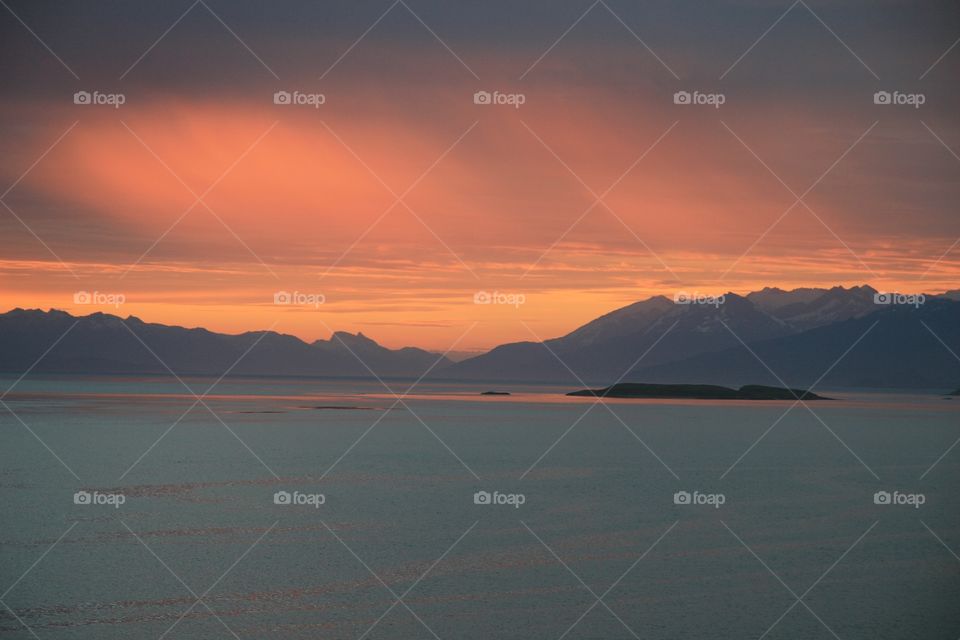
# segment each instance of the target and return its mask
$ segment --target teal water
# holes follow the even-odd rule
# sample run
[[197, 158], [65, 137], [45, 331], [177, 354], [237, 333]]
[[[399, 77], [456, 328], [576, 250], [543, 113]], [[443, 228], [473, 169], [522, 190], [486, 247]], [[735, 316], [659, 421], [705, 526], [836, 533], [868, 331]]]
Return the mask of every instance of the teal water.
[[[21, 381], [0, 405], [0, 500], [4, 515], [0, 544], [0, 636], [22, 638], [467, 638], [958, 638], [960, 622], [960, 446], [945, 454], [960, 435], [960, 401], [929, 395], [825, 393], [840, 400], [794, 407], [789, 402], [615, 401], [594, 407], [590, 398], [567, 399], [560, 387], [513, 388], [511, 397], [480, 397], [489, 385], [422, 384], [399, 406], [379, 383], [344, 380], [224, 379], [201, 406], [174, 378], [34, 376]], [[323, 505], [274, 504], [277, 491], [323, 496]], [[76, 491], [122, 496], [123, 504], [74, 504]], [[874, 504], [876, 491], [922, 496], [923, 504]], [[722, 496], [722, 505], [674, 503], [677, 491]], [[522, 504], [474, 504], [477, 491], [522, 496]], [[204, 392], [214, 380], [186, 379], [196, 393]]]

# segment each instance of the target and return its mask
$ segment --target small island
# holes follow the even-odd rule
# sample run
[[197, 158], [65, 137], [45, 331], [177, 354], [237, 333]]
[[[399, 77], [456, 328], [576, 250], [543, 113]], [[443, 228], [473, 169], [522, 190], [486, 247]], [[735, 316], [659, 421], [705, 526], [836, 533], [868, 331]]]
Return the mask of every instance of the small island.
[[678, 384], [619, 383], [609, 387], [598, 389], [587, 389], [570, 392], [567, 396], [589, 396], [619, 398], [641, 398], [656, 399], [757, 400], [830, 400], [809, 391], [759, 385], [746, 385], [736, 389], [713, 385]]
[[479, 395], [490, 396], [507, 396], [511, 395], [510, 392], [500, 391], [494, 391], [484, 391]]

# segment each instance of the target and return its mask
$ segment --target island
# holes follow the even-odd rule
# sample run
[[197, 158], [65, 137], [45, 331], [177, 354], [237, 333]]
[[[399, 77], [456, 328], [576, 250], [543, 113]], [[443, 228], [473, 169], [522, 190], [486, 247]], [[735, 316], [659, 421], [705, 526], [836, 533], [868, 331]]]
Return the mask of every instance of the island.
[[739, 400], [830, 400], [809, 391], [759, 385], [746, 385], [736, 389], [715, 385], [673, 384], [619, 383], [612, 386], [600, 389], [586, 389], [570, 392], [566, 396], [587, 396], [621, 398], [674, 399]]
[[479, 395], [490, 396], [507, 396], [511, 395], [510, 392], [498, 391], [484, 391]]

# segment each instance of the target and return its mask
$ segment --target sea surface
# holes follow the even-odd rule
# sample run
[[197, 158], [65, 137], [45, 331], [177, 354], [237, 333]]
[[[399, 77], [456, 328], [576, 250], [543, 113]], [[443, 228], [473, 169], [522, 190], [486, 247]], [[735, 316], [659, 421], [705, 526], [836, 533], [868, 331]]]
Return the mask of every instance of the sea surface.
[[[564, 397], [568, 387], [418, 383], [402, 381], [290, 379], [64, 376], [35, 375], [0, 378], [0, 390], [16, 384], [0, 406], [0, 603], [0, 637], [41, 639], [380, 638], [400, 639], [827, 638], [957, 639], [960, 628], [960, 448], [960, 402], [935, 394], [881, 394], [816, 390], [836, 400], [818, 402], [642, 401]], [[489, 389], [512, 391], [511, 396], [481, 396]]]

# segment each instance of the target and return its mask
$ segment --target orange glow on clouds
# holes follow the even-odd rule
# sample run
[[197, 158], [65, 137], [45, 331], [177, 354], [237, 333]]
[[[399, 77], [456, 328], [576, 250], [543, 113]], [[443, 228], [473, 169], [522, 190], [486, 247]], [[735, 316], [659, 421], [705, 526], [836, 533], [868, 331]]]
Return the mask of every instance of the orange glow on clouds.
[[[744, 256], [750, 247], [794, 202], [793, 196], [731, 135], [715, 123], [679, 122], [643, 160], [637, 160], [674, 122], [675, 113], [653, 100], [642, 109], [598, 92], [558, 110], [530, 99], [523, 109], [477, 110], [465, 85], [461, 101], [436, 97], [453, 116], [437, 123], [419, 113], [384, 114], [355, 105], [281, 110], [269, 103], [155, 100], [146, 106], [90, 112], [17, 188], [123, 237], [120, 244], [96, 236], [50, 242], [80, 278], [73, 278], [27, 234], [17, 246], [30, 247], [0, 263], [3, 307], [59, 307], [83, 314], [93, 309], [71, 303], [76, 290], [123, 291], [128, 302], [115, 312], [154, 321], [235, 332], [270, 327], [308, 339], [328, 336], [330, 329], [364, 332], [390, 347], [410, 344], [443, 350], [477, 322], [458, 349], [477, 349], [512, 340], [535, 339], [518, 329], [520, 317], [543, 338], [557, 336], [611, 309], [652, 295], [692, 289], [711, 292], [867, 283], [890, 290], [935, 292], [957, 287], [958, 258], [945, 253], [951, 242], [935, 224], [928, 235], [901, 239], [910, 223], [897, 213], [878, 215], [898, 199], [879, 183], [851, 208], [829, 178], [805, 199], [817, 216], [798, 204]], [[800, 193], [853, 142], [849, 130], [806, 135], [787, 149], [775, 137], [786, 121], [798, 129], [813, 126], [800, 114], [781, 113], [775, 121], [759, 111], [752, 117], [749, 143]], [[328, 301], [319, 309], [278, 309], [271, 300], [277, 290], [322, 292]], [[49, 128], [31, 133], [36, 148], [22, 151], [24, 167], [58, 136], [73, 114], [51, 113]], [[852, 153], [835, 173], [836, 181], [858, 181], [881, 147]], [[473, 305], [473, 294], [480, 290], [524, 293], [527, 303], [518, 308]], [[811, 159], [803, 168], [794, 165], [800, 155]], [[598, 205], [594, 199], [619, 180]]]

